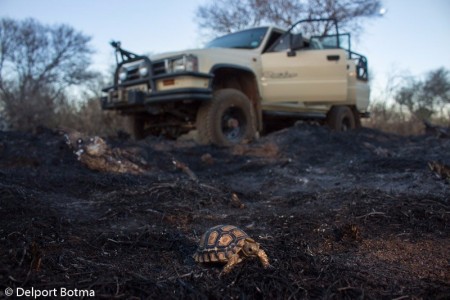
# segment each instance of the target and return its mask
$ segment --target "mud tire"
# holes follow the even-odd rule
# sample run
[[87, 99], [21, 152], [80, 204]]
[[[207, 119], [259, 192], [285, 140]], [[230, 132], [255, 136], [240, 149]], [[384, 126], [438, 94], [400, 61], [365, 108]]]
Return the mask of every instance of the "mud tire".
[[250, 101], [247, 96], [238, 90], [229, 88], [219, 90], [215, 93], [213, 99], [200, 107], [197, 114], [196, 125], [198, 132], [199, 142], [203, 144], [213, 144], [219, 146], [223, 146], [227, 147], [253, 140], [256, 133], [256, 125], [253, 109]]
[[331, 129], [335, 131], [342, 132], [350, 130], [355, 129], [356, 123], [355, 117], [350, 107], [346, 106], [335, 106], [327, 113], [327, 124]]

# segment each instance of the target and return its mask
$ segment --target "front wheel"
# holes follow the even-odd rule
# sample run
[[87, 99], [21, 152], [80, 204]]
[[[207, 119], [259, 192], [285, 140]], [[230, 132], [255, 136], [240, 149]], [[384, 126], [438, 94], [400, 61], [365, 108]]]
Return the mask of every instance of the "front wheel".
[[196, 124], [200, 142], [204, 144], [212, 143], [218, 146], [230, 146], [252, 140], [255, 136], [256, 132], [255, 119], [251, 103], [247, 96], [238, 90], [234, 89], [223, 89], [215, 92], [213, 99], [209, 102], [203, 104], [198, 110]]
[[356, 121], [353, 113], [349, 106], [335, 106], [328, 112], [327, 119], [327, 123], [329, 127], [333, 130], [341, 132], [350, 130], [356, 128]]

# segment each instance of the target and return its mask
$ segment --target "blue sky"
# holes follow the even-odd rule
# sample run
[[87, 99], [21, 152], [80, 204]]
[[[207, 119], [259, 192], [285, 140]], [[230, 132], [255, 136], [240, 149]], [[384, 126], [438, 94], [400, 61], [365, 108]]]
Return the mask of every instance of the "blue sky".
[[[16, 19], [32, 17], [46, 24], [66, 23], [92, 37], [92, 45], [96, 50], [94, 61], [96, 69], [105, 70], [114, 62], [113, 50], [108, 44], [111, 39], [120, 40], [125, 49], [138, 53], [156, 53], [200, 47], [204, 40], [195, 21], [195, 12], [197, 7], [209, 0], [37, 0], [0, 0], [0, 17], [10, 17]], [[358, 41], [353, 41], [353, 50], [367, 56], [374, 79], [372, 83], [375, 92], [384, 86], [389, 75], [398, 72], [409, 71], [411, 75], [422, 75], [429, 71], [443, 66], [450, 70], [450, 0], [382, 0], [387, 11], [383, 18], [371, 20], [365, 25], [365, 30]]]

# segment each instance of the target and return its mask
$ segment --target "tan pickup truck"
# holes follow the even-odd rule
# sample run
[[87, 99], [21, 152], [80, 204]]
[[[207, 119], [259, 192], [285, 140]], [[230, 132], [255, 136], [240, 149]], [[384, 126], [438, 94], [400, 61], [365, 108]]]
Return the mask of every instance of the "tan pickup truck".
[[[259, 27], [233, 33], [215, 39], [207, 44], [204, 48], [156, 55], [150, 57], [137, 55], [122, 49], [117, 41], [112, 43], [116, 50], [118, 64], [114, 76], [114, 85], [103, 89], [106, 95], [101, 99], [103, 109], [119, 110], [128, 117], [132, 135], [138, 139], [150, 134], [177, 137], [192, 130], [200, 143], [227, 146], [252, 140], [263, 130], [266, 120], [278, 118], [314, 119], [336, 130], [342, 131], [358, 127], [362, 116], [367, 118], [369, 101], [368, 66], [366, 57], [350, 50], [350, 35], [339, 33], [337, 23], [329, 19], [299, 21], [287, 30], [271, 27]], [[333, 34], [307, 37], [308, 25], [317, 22], [324, 22], [333, 28]]]

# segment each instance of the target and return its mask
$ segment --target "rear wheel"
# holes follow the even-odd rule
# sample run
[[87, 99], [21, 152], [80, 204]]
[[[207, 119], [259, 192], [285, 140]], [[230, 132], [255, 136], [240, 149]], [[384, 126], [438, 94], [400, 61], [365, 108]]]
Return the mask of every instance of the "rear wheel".
[[251, 103], [245, 94], [235, 89], [222, 89], [215, 93], [212, 101], [203, 104], [199, 109], [197, 116], [196, 125], [200, 142], [204, 144], [212, 143], [218, 146], [230, 146], [252, 140], [256, 134], [254, 113]]
[[341, 132], [350, 130], [356, 128], [356, 121], [353, 113], [349, 106], [335, 106], [328, 112], [327, 119], [327, 123], [329, 127], [333, 130]]

